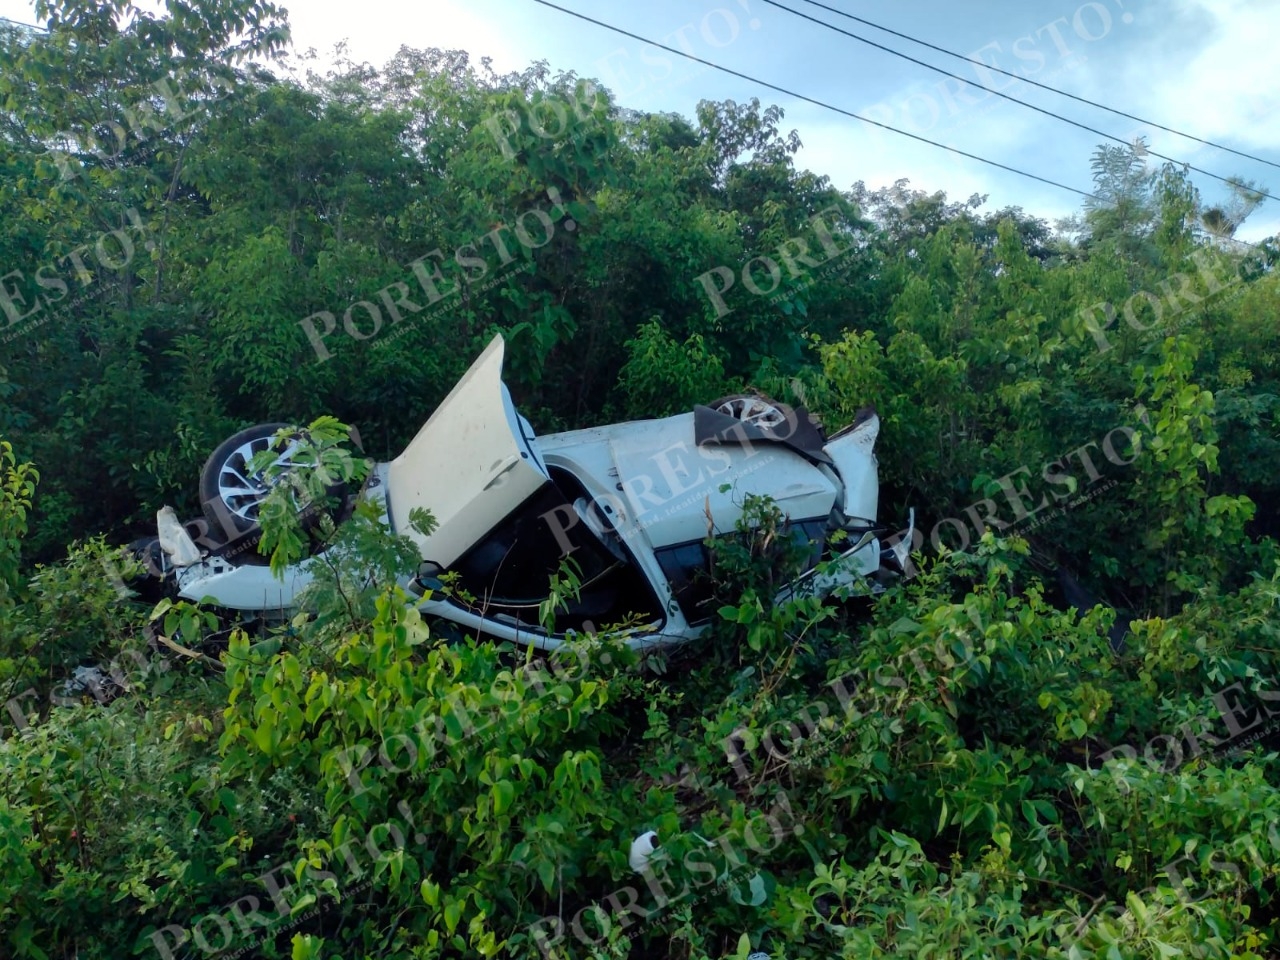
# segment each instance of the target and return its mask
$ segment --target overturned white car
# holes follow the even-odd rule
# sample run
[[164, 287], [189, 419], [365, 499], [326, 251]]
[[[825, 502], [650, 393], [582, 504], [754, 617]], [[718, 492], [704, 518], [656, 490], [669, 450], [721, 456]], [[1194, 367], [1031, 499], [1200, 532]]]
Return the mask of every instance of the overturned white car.
[[[425, 562], [417, 575], [403, 584], [426, 616], [450, 621], [462, 629], [551, 651], [568, 636], [619, 623], [639, 624], [626, 634], [632, 647], [667, 645], [695, 638], [711, 621], [708, 539], [735, 530], [748, 495], [768, 496], [786, 513], [790, 529], [809, 549], [809, 568], [782, 593], [822, 595], [905, 565], [910, 531], [886, 547], [876, 522], [878, 491], [875, 445], [880, 421], [870, 409], [828, 440], [804, 411], [750, 396], [728, 397], [681, 415], [538, 436], [516, 410], [501, 377], [505, 342], [496, 336], [397, 459], [374, 465], [357, 496], [374, 500], [390, 529], [413, 540]], [[240, 536], [200, 547], [165, 507], [159, 538], [150, 544], [178, 596], [193, 600], [207, 599], [235, 616], [277, 619], [296, 610], [315, 558], [296, 564], [278, 579]], [[201, 486], [206, 515], [231, 533], [251, 534], [271, 483], [248, 466], [252, 456], [270, 445], [280, 423], [245, 429], [220, 447], [205, 466]], [[575, 560], [582, 580], [576, 597], [556, 616], [556, 635], [546, 634], [537, 615], [564, 557]], [[437, 524], [426, 536], [408, 523], [414, 508], [428, 509]], [[462, 589], [441, 590], [441, 576]]]

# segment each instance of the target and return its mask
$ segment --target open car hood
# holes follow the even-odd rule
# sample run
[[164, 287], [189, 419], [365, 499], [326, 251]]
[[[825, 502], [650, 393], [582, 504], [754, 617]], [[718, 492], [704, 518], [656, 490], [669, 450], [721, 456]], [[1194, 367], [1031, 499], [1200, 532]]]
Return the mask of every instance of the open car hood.
[[[393, 530], [414, 540], [424, 559], [448, 567], [550, 480], [535, 448], [527, 422], [519, 416], [501, 379], [505, 343], [500, 335], [495, 337], [424, 425], [407, 448], [388, 467], [387, 500]], [[430, 511], [438, 525], [428, 537], [410, 528], [410, 511], [419, 507]]]

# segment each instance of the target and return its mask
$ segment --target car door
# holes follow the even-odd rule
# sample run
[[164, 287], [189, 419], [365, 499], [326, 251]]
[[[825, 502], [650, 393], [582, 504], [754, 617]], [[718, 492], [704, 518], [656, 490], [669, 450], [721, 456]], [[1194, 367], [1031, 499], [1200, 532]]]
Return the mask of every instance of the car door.
[[[388, 465], [387, 498], [392, 529], [413, 539], [424, 559], [447, 567], [551, 481], [538, 453], [528, 424], [519, 415], [501, 378], [505, 345], [501, 336], [496, 336], [400, 455]], [[409, 527], [409, 511], [419, 507], [430, 511], [438, 525], [428, 537]]]

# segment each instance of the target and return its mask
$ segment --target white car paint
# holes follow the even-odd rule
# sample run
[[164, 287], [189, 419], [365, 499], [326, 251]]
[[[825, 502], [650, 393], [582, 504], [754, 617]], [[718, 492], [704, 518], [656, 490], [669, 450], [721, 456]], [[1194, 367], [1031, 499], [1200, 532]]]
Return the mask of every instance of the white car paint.
[[548, 464], [564, 466], [580, 478], [605, 476], [616, 481], [611, 487], [593, 491], [597, 500], [608, 504], [619, 519], [643, 532], [649, 545], [655, 547], [706, 539], [709, 520], [716, 533], [732, 532], [747, 494], [769, 494], [793, 519], [826, 518], [837, 496], [837, 484], [817, 466], [771, 445], [741, 446], [695, 446], [692, 412], [656, 420], [636, 421], [538, 438], [537, 445]]
[[879, 432], [880, 422], [878, 416], [873, 415], [852, 430], [829, 441], [823, 448], [830, 458], [840, 479], [841, 497], [840, 508], [847, 517], [873, 521], [878, 516], [878, 464], [874, 454], [874, 446]]
[[219, 606], [238, 611], [251, 611], [270, 617], [281, 619], [294, 609], [298, 595], [311, 583], [312, 577], [307, 564], [299, 564], [286, 570], [283, 579], [277, 579], [266, 564], [236, 564], [212, 555], [196, 564], [177, 568], [175, 576], [180, 597], [197, 602], [210, 597]]
[[[659, 613], [652, 622], [629, 631], [623, 639], [636, 650], [684, 642], [703, 633], [706, 622], [690, 623], [664, 570], [658, 554], [735, 530], [746, 495], [769, 495], [791, 519], [829, 526], [831, 518], [849, 523], [849, 537], [840, 556], [783, 588], [778, 598], [827, 594], [877, 573], [885, 553], [878, 535], [867, 528], [877, 517], [878, 481], [874, 449], [880, 422], [874, 414], [824, 444], [829, 465], [777, 443], [696, 444], [694, 413], [563, 432], [538, 439], [516, 410], [501, 378], [504, 343], [496, 336], [397, 459], [376, 466], [362, 495], [378, 502], [391, 529], [416, 543], [424, 559], [447, 569], [552, 481], [550, 473], [562, 469], [580, 483], [586, 497], [542, 516], [557, 537], [584, 519], [599, 535], [602, 522], [622, 541], [612, 550], [627, 557], [652, 590]], [[179, 594], [191, 601], [211, 597], [218, 606], [255, 615], [288, 614], [311, 579], [309, 560], [288, 569], [283, 580], [274, 579], [267, 566], [207, 557], [176, 570]], [[572, 632], [549, 637], [537, 626], [489, 609], [473, 610], [408, 578], [403, 583], [423, 613], [520, 644], [554, 651]], [[415, 506], [430, 510], [439, 526], [427, 537], [409, 527], [409, 513]], [[904, 548], [886, 554], [905, 566]]]
[[[493, 527], [494, 519], [507, 516], [549, 480], [545, 468], [524, 436], [523, 426], [501, 377], [505, 341], [496, 336], [399, 457], [389, 463], [386, 498], [393, 529], [413, 540], [425, 559], [447, 567]], [[409, 513], [417, 506], [431, 511], [438, 525], [432, 534], [425, 537], [409, 526]]]

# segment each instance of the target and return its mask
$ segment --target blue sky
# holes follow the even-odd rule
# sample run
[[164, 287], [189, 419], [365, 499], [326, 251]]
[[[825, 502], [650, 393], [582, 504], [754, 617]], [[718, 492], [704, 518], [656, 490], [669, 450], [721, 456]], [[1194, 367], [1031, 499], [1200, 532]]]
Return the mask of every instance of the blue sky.
[[[834, 7], [1108, 105], [1280, 162], [1280, 60], [1273, 45], [1280, 34], [1280, 2], [1265, 0], [988, 0], [984, 2], [823, 0]], [[1155, 150], [1223, 175], [1240, 174], [1280, 191], [1280, 171], [1061, 98], [1002, 76], [988, 73], [793, 0], [781, 2], [971, 79], [967, 87], [755, 0], [554, 0], [564, 6], [723, 65], [933, 139], [1084, 190], [1090, 188], [1089, 157], [1100, 138], [991, 95], [990, 86], [1129, 140], [1145, 133]], [[520, 69], [537, 60], [605, 82], [622, 106], [692, 115], [699, 99], [759, 99], [785, 108], [784, 128], [798, 130], [804, 146], [797, 161], [845, 188], [862, 179], [875, 188], [905, 177], [918, 189], [944, 190], [954, 199], [987, 193], [991, 207], [1016, 205], [1051, 220], [1079, 209], [1079, 197], [875, 128], [630, 40], [526, 0], [371, 0], [354, 7], [346, 0], [297, 0], [287, 4], [297, 49], [313, 46], [323, 55], [344, 38], [353, 57], [380, 64], [402, 45], [466, 49], [475, 60], [488, 55], [498, 70]], [[1239, 234], [1246, 240], [1280, 232], [1280, 204], [1269, 200]], [[34, 17], [29, 0], [0, 0], [0, 15], [29, 21]], [[1223, 196], [1222, 184], [1196, 174], [1195, 179], [1207, 201]]]

